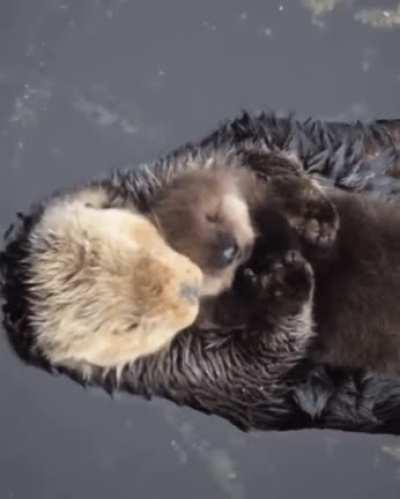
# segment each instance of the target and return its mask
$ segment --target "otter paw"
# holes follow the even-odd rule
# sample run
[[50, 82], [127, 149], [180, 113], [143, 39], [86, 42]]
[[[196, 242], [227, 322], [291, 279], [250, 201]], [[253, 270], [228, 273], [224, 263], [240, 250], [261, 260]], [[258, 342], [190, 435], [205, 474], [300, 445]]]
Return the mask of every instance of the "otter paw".
[[325, 249], [329, 249], [335, 242], [339, 226], [339, 216], [336, 207], [328, 198], [320, 186], [311, 177], [288, 175], [275, 178], [269, 183], [270, 195], [270, 202], [274, 206], [283, 214], [290, 225], [300, 236], [305, 242], [315, 248]]
[[306, 204], [303, 215], [298, 222], [294, 226], [307, 243], [315, 247], [322, 249], [329, 249], [335, 242], [339, 226], [339, 217], [335, 206], [321, 194], [321, 198], [317, 200], [312, 200]]
[[308, 300], [312, 293], [314, 282], [314, 274], [311, 266], [297, 250], [290, 250], [280, 259], [273, 261], [268, 271], [260, 274], [258, 285], [259, 298], [263, 299], [268, 304], [275, 306], [280, 303], [292, 303], [301, 304]]

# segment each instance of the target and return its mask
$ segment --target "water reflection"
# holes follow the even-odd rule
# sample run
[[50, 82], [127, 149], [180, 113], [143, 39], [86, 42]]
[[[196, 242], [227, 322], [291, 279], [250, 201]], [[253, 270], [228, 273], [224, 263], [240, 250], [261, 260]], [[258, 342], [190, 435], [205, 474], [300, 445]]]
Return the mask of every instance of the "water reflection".
[[360, 22], [373, 28], [388, 29], [397, 28], [400, 24], [400, 3], [394, 5], [393, 8], [373, 7], [362, 8], [363, 2], [356, 0], [301, 0], [304, 7], [312, 13], [314, 24], [324, 28], [325, 24], [323, 19], [328, 14], [332, 12], [339, 7], [347, 7], [348, 12], [351, 12], [354, 20]]
[[372, 27], [375, 28], [392, 29], [400, 26], [400, 2], [397, 7], [392, 9], [372, 8], [366, 9], [362, 9], [356, 12], [354, 16], [355, 20], [359, 21]]

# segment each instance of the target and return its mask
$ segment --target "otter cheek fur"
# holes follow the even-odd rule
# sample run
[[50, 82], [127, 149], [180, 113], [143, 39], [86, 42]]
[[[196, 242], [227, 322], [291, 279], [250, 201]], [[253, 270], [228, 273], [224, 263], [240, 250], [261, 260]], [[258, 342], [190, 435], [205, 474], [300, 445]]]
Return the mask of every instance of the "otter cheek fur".
[[202, 296], [215, 296], [232, 286], [237, 268], [247, 260], [251, 253], [255, 238], [255, 232], [250, 218], [249, 207], [246, 199], [248, 186], [253, 179], [252, 173], [235, 168], [225, 169], [214, 168], [209, 170], [192, 171], [180, 176], [162, 191], [152, 206], [151, 216], [168, 243], [174, 250], [187, 256], [203, 271]]

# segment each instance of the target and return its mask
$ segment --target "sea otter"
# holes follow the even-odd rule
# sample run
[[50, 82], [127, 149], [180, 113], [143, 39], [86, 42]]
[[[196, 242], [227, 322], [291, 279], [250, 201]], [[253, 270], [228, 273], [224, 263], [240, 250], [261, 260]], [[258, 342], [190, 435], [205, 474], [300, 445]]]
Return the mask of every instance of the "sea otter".
[[[307, 360], [298, 367], [298, 353], [293, 353], [291, 337], [285, 338], [281, 351], [271, 356], [268, 335], [249, 329], [238, 334], [219, 330], [200, 332], [194, 327], [175, 337], [169, 348], [139, 360], [123, 370], [118, 384], [121, 389], [148, 397], [159, 395], [202, 411], [223, 416], [243, 429], [285, 429], [311, 427], [318, 428], [325, 427], [356, 431], [399, 433], [400, 401], [400, 382], [397, 378], [377, 376], [365, 370], [333, 369]], [[330, 184], [352, 191], [367, 191], [378, 197], [397, 197], [400, 192], [400, 183], [397, 179], [399, 156], [396, 146], [400, 141], [400, 123], [396, 121], [378, 121], [366, 124], [325, 123], [313, 120], [304, 121], [267, 115], [252, 116], [246, 115], [226, 123], [199, 143], [186, 145], [153, 165], [123, 170], [101, 182], [115, 191], [115, 198], [130, 199], [141, 212], [146, 212], [154, 193], [169, 178], [191, 167], [197, 169], [200, 165], [212, 163], [227, 151], [233, 161], [249, 147], [258, 151], [284, 151], [298, 157], [305, 170], [324, 177]], [[25, 261], [27, 236], [40, 218], [42, 210], [33, 209], [29, 214], [23, 215], [7, 235], [7, 246], [1, 256], [2, 289], [5, 300], [4, 310], [6, 327], [10, 339], [21, 356], [27, 361], [48, 368], [48, 363], [33, 350], [27, 319], [28, 310]], [[112, 391], [118, 385], [112, 371], [105, 378], [100, 369], [91, 381]]]

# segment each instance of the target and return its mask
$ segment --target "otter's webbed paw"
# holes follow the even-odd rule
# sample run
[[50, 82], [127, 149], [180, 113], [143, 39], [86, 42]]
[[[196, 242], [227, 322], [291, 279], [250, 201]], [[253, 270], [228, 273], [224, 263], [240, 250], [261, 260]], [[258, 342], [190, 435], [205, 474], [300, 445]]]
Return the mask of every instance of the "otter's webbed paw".
[[287, 175], [273, 178], [267, 185], [267, 203], [282, 212], [290, 226], [299, 234], [303, 242], [315, 249], [328, 250], [332, 247], [336, 239], [339, 226], [339, 216], [336, 207], [325, 194], [321, 188], [310, 178], [303, 176], [297, 176]]
[[323, 191], [322, 187], [304, 171], [301, 159], [282, 151], [278, 152], [269, 152], [249, 149], [243, 152], [242, 156], [245, 163], [265, 185], [265, 196], [257, 200], [256, 205], [261, 202], [261, 210], [266, 207], [278, 210], [286, 219], [306, 244], [311, 246], [315, 249], [321, 249], [325, 250], [331, 248], [336, 238], [339, 225], [339, 218], [336, 208]]
[[290, 315], [298, 313], [305, 304], [311, 302], [314, 285], [314, 274], [311, 266], [298, 250], [291, 250], [285, 253], [283, 257], [274, 259], [266, 265], [265, 270], [256, 274], [250, 269], [245, 269], [248, 285], [253, 288], [252, 293], [257, 304], [253, 311], [253, 315], [252, 319], [257, 323], [268, 321], [270, 318], [285, 315]]

